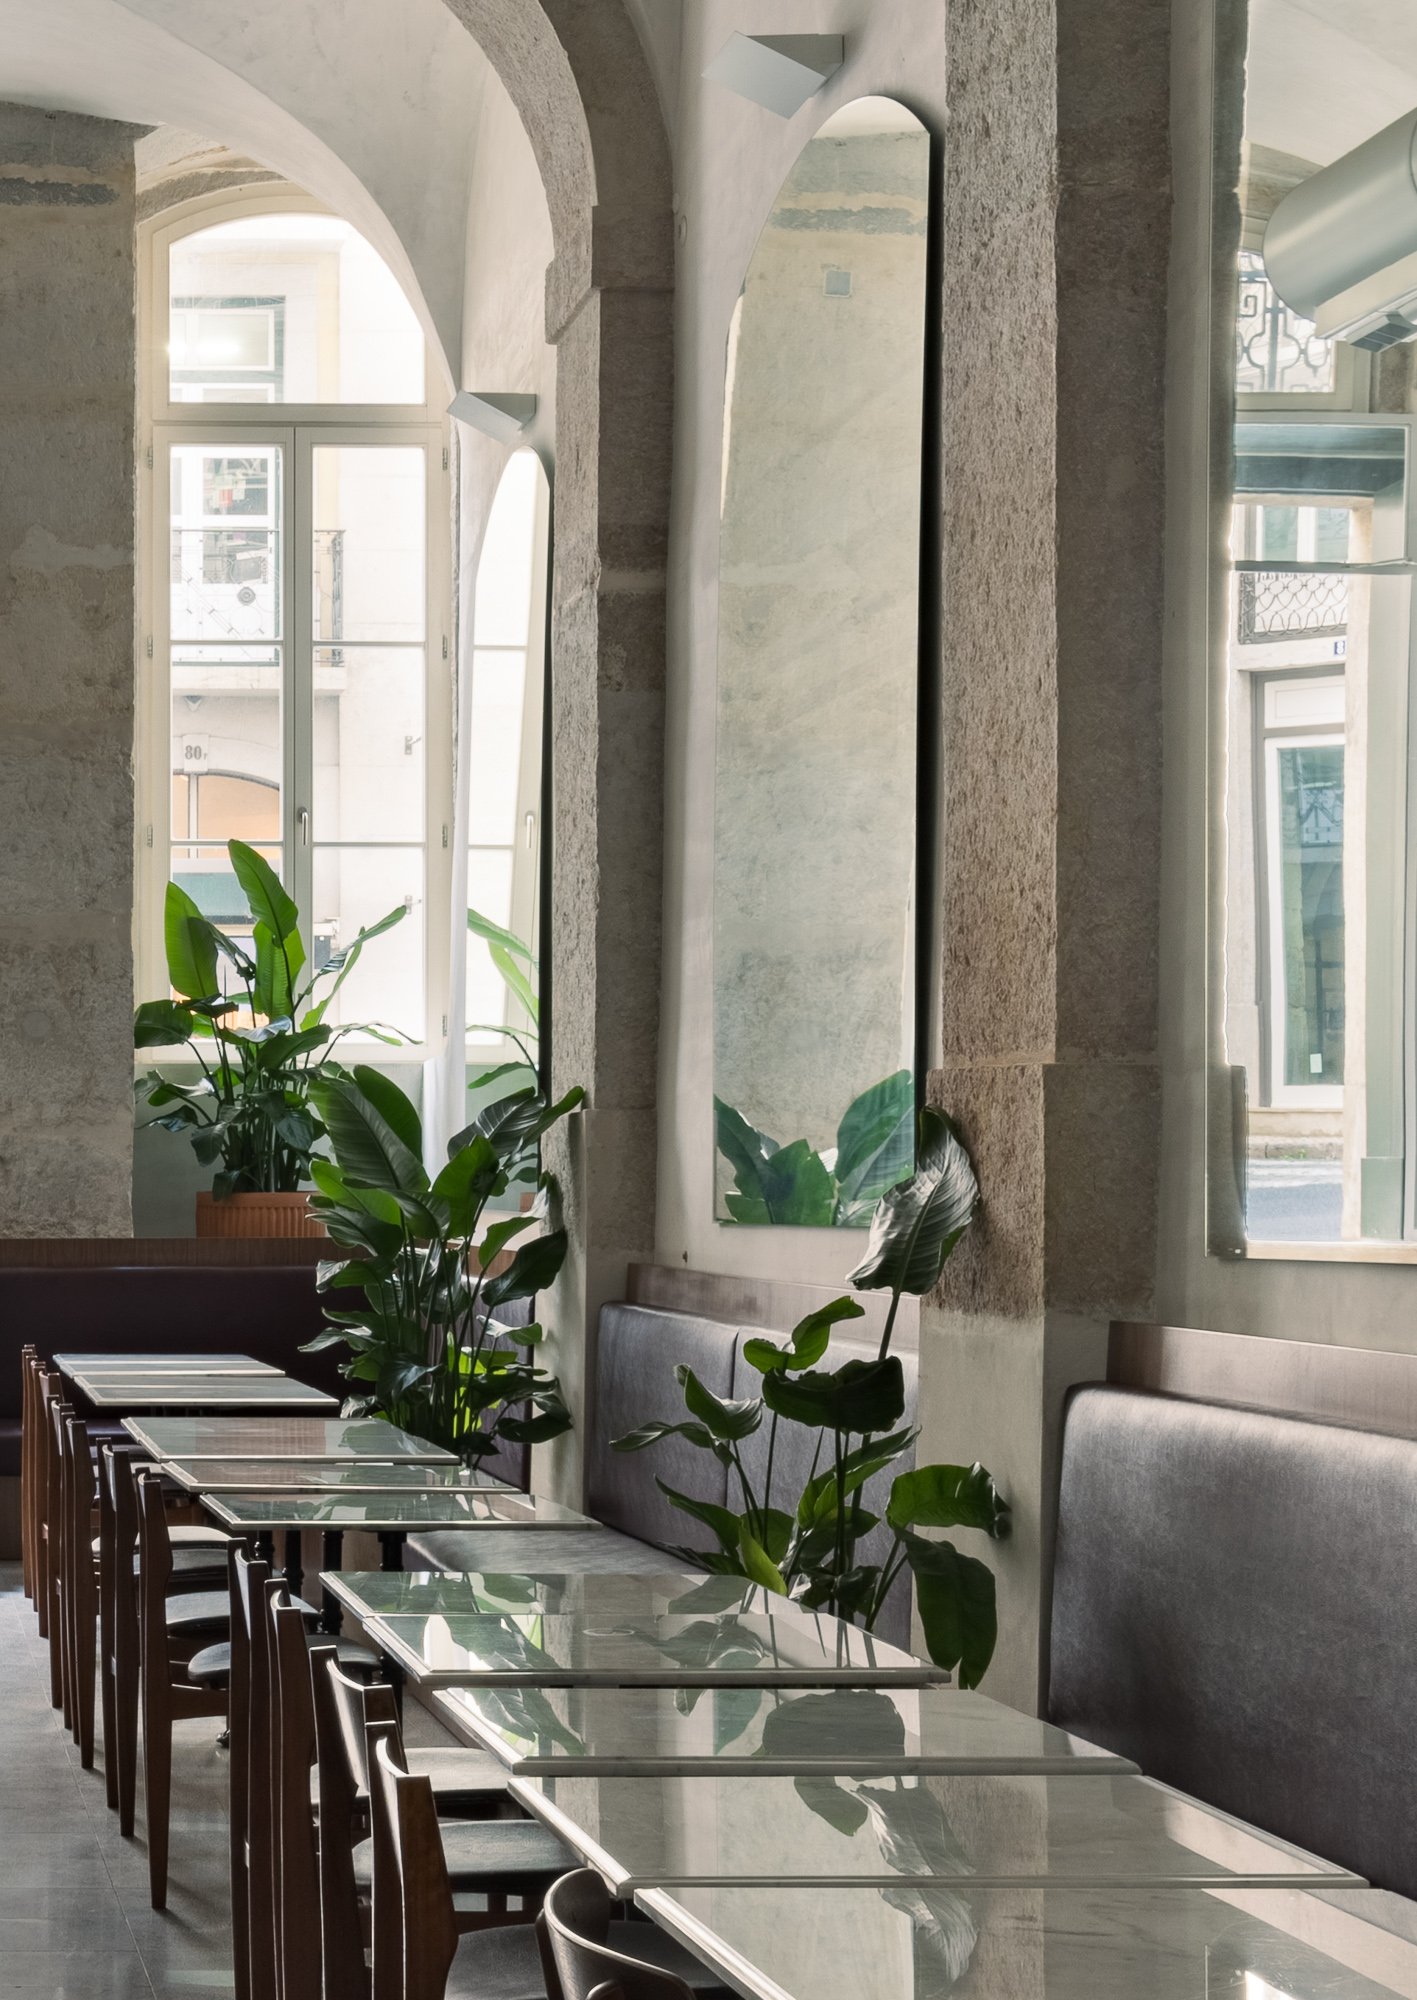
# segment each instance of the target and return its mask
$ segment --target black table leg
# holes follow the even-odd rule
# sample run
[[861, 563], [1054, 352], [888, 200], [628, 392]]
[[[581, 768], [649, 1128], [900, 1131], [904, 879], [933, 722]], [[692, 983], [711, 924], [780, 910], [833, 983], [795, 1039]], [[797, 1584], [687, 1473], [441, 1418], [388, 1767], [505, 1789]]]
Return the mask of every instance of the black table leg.
[[[325, 1529], [322, 1534], [323, 1566], [326, 1570], [337, 1571], [342, 1567], [342, 1551], [343, 1531], [339, 1529]], [[342, 1605], [327, 1587], [323, 1594], [321, 1627], [325, 1632], [336, 1635], [340, 1632], [342, 1623]]]
[[385, 1572], [397, 1572], [402, 1570], [403, 1564], [402, 1556], [406, 1530], [383, 1530], [378, 1533], [382, 1552], [381, 1568]]

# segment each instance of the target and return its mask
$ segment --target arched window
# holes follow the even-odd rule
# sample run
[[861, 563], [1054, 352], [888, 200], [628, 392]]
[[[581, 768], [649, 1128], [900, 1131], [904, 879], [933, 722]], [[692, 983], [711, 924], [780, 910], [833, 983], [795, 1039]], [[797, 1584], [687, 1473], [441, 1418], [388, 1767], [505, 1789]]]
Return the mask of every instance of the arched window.
[[358, 231], [301, 196], [261, 193], [186, 206], [149, 232], [143, 351], [144, 628], [140, 659], [138, 958], [142, 992], [163, 990], [163, 885], [176, 877], [212, 915], [227, 896], [229, 838], [252, 840], [278, 867], [300, 909], [316, 964], [400, 901], [411, 911], [394, 945], [367, 953], [336, 999], [332, 1020], [389, 1022], [423, 1051], [431, 1040], [429, 995], [446, 984], [447, 924], [427, 917], [448, 907], [447, 830], [451, 826], [449, 505], [444, 420], [427, 399], [437, 376], [417, 317], [388, 266]]

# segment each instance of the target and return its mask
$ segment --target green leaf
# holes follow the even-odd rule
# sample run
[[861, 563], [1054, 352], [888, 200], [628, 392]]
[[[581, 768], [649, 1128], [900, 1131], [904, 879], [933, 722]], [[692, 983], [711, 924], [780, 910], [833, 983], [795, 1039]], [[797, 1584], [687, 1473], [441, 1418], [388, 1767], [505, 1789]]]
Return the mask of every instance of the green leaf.
[[735, 1223], [748, 1226], [765, 1226], [770, 1224], [771, 1218], [766, 1203], [761, 1198], [730, 1191], [723, 1198], [730, 1217]]
[[169, 1000], [161, 1000], [142, 1004], [136, 1010], [134, 1020], [134, 1044], [136, 1048], [168, 1046], [188, 1040], [195, 1031], [195, 1018], [189, 1010]]
[[774, 1225], [828, 1227], [835, 1221], [836, 1187], [834, 1177], [822, 1159], [803, 1138], [774, 1152], [761, 1168], [761, 1189]]
[[[888, 1436], [871, 1438], [866, 1443], [843, 1455], [840, 1469], [844, 1495], [854, 1494], [877, 1472], [894, 1462], [915, 1440], [919, 1433], [912, 1426]], [[832, 1466], [808, 1482], [799, 1501], [797, 1519], [805, 1527], [834, 1515], [837, 1504], [837, 1468]]]
[[297, 906], [268, 862], [251, 845], [233, 838], [227, 844], [231, 865], [246, 898], [253, 922], [266, 925], [275, 941], [283, 942], [298, 932], [299, 916]]
[[920, 1115], [919, 1165], [913, 1176], [882, 1197], [871, 1225], [865, 1260], [850, 1274], [850, 1282], [859, 1289], [887, 1288], [924, 1296], [938, 1283], [945, 1261], [973, 1218], [979, 1199], [978, 1185], [967, 1154], [949, 1118], [928, 1107]]
[[423, 1148], [423, 1136], [420, 1118], [414, 1105], [398, 1085], [371, 1066], [359, 1064], [354, 1066], [352, 1074], [355, 1083], [410, 1152], [421, 1160]]
[[787, 1596], [787, 1586], [781, 1572], [757, 1539], [751, 1533], [746, 1519], [741, 1519], [739, 1531], [739, 1549], [745, 1572], [752, 1581], [776, 1595]]
[[294, 983], [304, 962], [304, 947], [296, 930], [284, 942], [277, 937], [268, 923], [260, 921], [253, 925], [253, 941], [255, 948], [255, 965], [253, 996], [256, 1013], [270, 1017], [292, 1017], [296, 1006]]
[[767, 1201], [762, 1182], [762, 1172], [770, 1155], [778, 1150], [776, 1143], [748, 1123], [736, 1109], [715, 1096], [714, 1101], [716, 1145], [734, 1172], [736, 1186], [741, 1196], [751, 1203], [761, 1203], [766, 1216]]
[[454, 1155], [442, 1169], [433, 1183], [432, 1196], [448, 1205], [448, 1234], [458, 1239], [472, 1235], [487, 1200], [502, 1179], [502, 1166], [491, 1143], [480, 1135]]
[[949, 1542], [934, 1542], [906, 1530], [899, 1530], [899, 1538], [915, 1578], [919, 1614], [930, 1657], [938, 1665], [958, 1672], [960, 1687], [977, 1687], [992, 1658], [997, 1638], [995, 1576], [981, 1561], [961, 1555]]
[[899, 1357], [889, 1356], [881, 1360], [852, 1360], [830, 1373], [772, 1374], [764, 1379], [763, 1400], [776, 1414], [813, 1427], [863, 1434], [886, 1432], [899, 1423], [904, 1411], [904, 1381]]
[[219, 982], [217, 966], [218, 950], [214, 941], [215, 929], [203, 916], [195, 902], [175, 883], [169, 882], [166, 892], [164, 918], [164, 937], [170, 983], [178, 994], [190, 1000], [206, 1000], [219, 995]]
[[809, 1314], [797, 1323], [785, 1347], [764, 1338], [754, 1338], [745, 1342], [741, 1352], [744, 1359], [753, 1367], [764, 1374], [812, 1368], [828, 1349], [831, 1327], [841, 1321], [863, 1316], [863, 1308], [852, 1299], [841, 1297]]
[[479, 1135], [486, 1137], [504, 1161], [512, 1159], [563, 1117], [582, 1103], [585, 1093], [577, 1086], [552, 1106], [535, 1088], [512, 1093], [483, 1108], [470, 1125], [449, 1142], [449, 1156]]
[[902, 1069], [859, 1095], [848, 1108], [838, 1127], [835, 1172], [844, 1204], [873, 1203], [911, 1173], [914, 1161], [915, 1113], [914, 1077], [910, 1070]]
[[892, 1527], [976, 1528], [996, 1539], [1003, 1539], [1009, 1532], [1011, 1510], [998, 1491], [992, 1476], [977, 1462], [968, 1467], [935, 1464], [898, 1474], [892, 1486], [886, 1516]]
[[400, 904], [375, 923], [362, 928], [348, 946], [330, 956], [309, 981], [302, 997], [308, 997], [319, 981], [333, 975], [333, 984], [317, 1005], [308, 1012], [302, 1025], [316, 1026], [323, 1018], [331, 1002], [357, 963], [364, 947], [369, 941], [393, 928], [409, 914], [408, 905]]
[[536, 1238], [518, 1248], [508, 1269], [487, 1282], [483, 1290], [483, 1298], [490, 1309], [510, 1301], [533, 1297], [556, 1279], [564, 1263], [569, 1240], [564, 1230], [557, 1230]]
[[[491, 1225], [479, 1240], [477, 1247], [478, 1262], [485, 1271], [511, 1240], [531, 1227], [536, 1226], [544, 1217], [533, 1210], [509, 1216]], [[444, 1178], [441, 1173], [434, 1191]]]
[[505, 948], [496, 942], [489, 946], [489, 954], [497, 971], [510, 992], [520, 1003], [532, 1021], [539, 1025], [539, 1007], [538, 996], [529, 979]]
[[467, 911], [467, 924], [469, 932], [519, 956], [534, 966], [536, 961], [529, 945], [509, 930], [496, 924], [470, 907]]
[[672, 1488], [656, 1477], [656, 1485], [673, 1507], [690, 1515], [710, 1528], [717, 1538], [723, 1551], [739, 1561], [739, 1518], [725, 1507], [695, 1499]]
[[658, 1421], [648, 1423], [611, 1441], [611, 1449], [624, 1452], [639, 1451], [670, 1436], [682, 1436], [698, 1448], [712, 1450], [714, 1442], [713, 1435], [705, 1425], [691, 1421], [675, 1423]]
[[685, 1363], [675, 1367], [675, 1378], [683, 1390], [685, 1404], [691, 1415], [705, 1425], [714, 1438], [732, 1441], [740, 1440], [758, 1429], [762, 1421], [763, 1407], [761, 1398], [736, 1401], [720, 1399], [709, 1390]]
[[325, 1077], [311, 1084], [311, 1094], [328, 1133], [339, 1168], [346, 1177], [395, 1192], [423, 1193], [429, 1185], [421, 1160], [406, 1145], [375, 1106], [354, 1082]]
[[539, 1412], [536, 1416], [525, 1419], [503, 1415], [498, 1426], [500, 1431], [515, 1442], [533, 1444], [548, 1441], [569, 1431], [573, 1421], [569, 1411], [558, 1396], [545, 1395], [537, 1397]]

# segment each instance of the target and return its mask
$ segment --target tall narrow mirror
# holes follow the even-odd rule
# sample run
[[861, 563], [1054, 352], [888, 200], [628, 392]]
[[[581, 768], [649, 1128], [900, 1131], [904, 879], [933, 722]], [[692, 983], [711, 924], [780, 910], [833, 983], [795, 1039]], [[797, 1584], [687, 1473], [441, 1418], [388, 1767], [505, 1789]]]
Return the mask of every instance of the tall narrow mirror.
[[728, 336], [722, 486], [716, 760], [714, 962], [715, 1215], [725, 1223], [863, 1227], [879, 1194], [911, 1170], [913, 1141], [916, 942], [917, 713], [922, 442], [930, 169], [930, 135], [903, 105], [871, 97], [842, 108], [803, 149], [761, 232]]

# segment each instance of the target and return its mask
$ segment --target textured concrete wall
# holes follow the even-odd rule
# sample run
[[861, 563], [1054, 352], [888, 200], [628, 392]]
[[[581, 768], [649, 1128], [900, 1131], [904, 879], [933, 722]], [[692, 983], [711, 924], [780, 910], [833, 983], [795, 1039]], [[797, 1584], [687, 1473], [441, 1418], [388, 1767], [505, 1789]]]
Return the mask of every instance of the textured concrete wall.
[[62, 113], [0, 105], [0, 689], [0, 1235], [114, 1235], [129, 1229], [132, 1137], [131, 962], [133, 670], [134, 128]]

